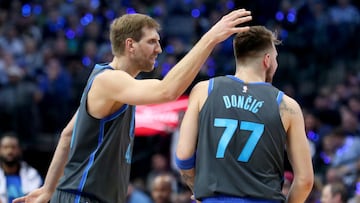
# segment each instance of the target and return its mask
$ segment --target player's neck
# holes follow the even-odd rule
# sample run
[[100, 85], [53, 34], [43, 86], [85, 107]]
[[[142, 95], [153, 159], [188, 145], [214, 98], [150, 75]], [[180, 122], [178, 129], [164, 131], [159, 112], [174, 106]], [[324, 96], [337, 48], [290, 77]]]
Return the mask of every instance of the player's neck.
[[116, 70], [121, 70], [128, 73], [130, 75], [134, 77], [135, 77], [139, 74], [139, 70], [133, 68], [133, 65], [129, 62], [125, 56], [121, 57], [114, 57], [112, 61], [109, 65]]
[[236, 70], [235, 77], [236, 77], [247, 83], [256, 82], [265, 82], [265, 74], [259, 73], [255, 68], [251, 67], [237, 67], [237, 72]]

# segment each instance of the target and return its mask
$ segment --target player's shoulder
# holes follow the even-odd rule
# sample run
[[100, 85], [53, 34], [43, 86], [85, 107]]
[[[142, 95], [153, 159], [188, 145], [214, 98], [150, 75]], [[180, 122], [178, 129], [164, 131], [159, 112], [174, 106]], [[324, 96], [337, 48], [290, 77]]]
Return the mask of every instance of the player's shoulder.
[[106, 83], [104, 84], [111, 83], [115, 80], [116, 80], [118, 84], [119, 82], [126, 83], [126, 81], [131, 80], [137, 80], [131, 76], [126, 72], [121, 70], [107, 69], [104, 70], [96, 75], [94, 79], [95, 80], [99, 81], [99, 83]]
[[201, 89], [208, 89], [210, 87], [211, 89], [214, 84], [215, 84], [215, 80], [217, 84], [218, 83], [221, 81], [225, 81], [224, 80], [226, 81], [228, 77], [224, 76], [216, 76], [218, 77], [214, 77], [207, 79], [209, 80], [204, 80], [197, 83], [194, 87], [194, 88]]
[[210, 80], [204, 80], [202, 81], [201, 81], [195, 84], [195, 85], [192, 90], [195, 91], [204, 90], [202, 89], [207, 89], [209, 85]]
[[298, 102], [293, 98], [285, 94], [284, 94], [282, 102], [280, 104], [280, 111], [282, 111], [282, 113], [289, 113], [290, 115], [293, 114], [297, 114], [302, 112], [301, 108]]
[[190, 99], [194, 100], [196, 97], [196, 100], [202, 98], [206, 97], [207, 95], [209, 84], [209, 80], [205, 80], [203, 81], [197, 82], [191, 90], [190, 97]]
[[289, 105], [293, 106], [300, 107], [298, 102], [293, 98], [290, 96], [286, 94], [285, 93], [283, 98], [284, 102], [285, 102]]

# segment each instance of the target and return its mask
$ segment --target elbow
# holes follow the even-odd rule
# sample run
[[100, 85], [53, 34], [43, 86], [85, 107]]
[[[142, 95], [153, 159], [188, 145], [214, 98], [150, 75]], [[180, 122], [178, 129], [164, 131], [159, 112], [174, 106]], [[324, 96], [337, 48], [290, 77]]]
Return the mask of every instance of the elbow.
[[312, 175], [312, 178], [308, 178], [308, 179], [304, 181], [304, 188], [308, 189], [307, 190], [307, 191], [311, 191], [314, 185], [314, 179]]
[[71, 139], [72, 135], [72, 129], [70, 129], [67, 127], [65, 128], [64, 128], [60, 135], [61, 138], [64, 139]]
[[309, 174], [309, 175], [302, 177], [297, 178], [296, 177], [295, 182], [299, 182], [298, 183], [303, 189], [307, 191], [311, 191], [313, 187], [314, 183], [314, 174]]
[[181, 93], [176, 91], [164, 89], [164, 91], [162, 91], [162, 95], [161, 97], [163, 98], [163, 102], [168, 102], [177, 100], [181, 95]]

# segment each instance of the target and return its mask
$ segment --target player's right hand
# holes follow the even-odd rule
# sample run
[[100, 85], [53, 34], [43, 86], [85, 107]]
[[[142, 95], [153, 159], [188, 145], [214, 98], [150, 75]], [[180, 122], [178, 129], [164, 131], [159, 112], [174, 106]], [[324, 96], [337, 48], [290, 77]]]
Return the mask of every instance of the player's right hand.
[[48, 192], [42, 187], [38, 189], [37, 189], [26, 195], [22, 197], [17, 198], [12, 201], [12, 203], [48, 203], [52, 195], [52, 194]]
[[215, 43], [219, 43], [223, 41], [229, 37], [233, 34], [247, 31], [249, 30], [249, 26], [237, 26], [239, 25], [249, 21], [252, 20], [251, 12], [246, 10], [247, 9], [237, 9], [239, 10], [235, 10], [224, 16], [204, 35], [206, 35], [215, 40]]

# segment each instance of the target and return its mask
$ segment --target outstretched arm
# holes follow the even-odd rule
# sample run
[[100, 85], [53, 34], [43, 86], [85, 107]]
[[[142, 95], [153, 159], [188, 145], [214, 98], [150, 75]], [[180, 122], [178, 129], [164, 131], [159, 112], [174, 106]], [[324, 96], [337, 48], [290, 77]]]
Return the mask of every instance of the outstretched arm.
[[68, 159], [69, 152], [72, 133], [77, 113], [76, 113], [71, 120], [67, 125], [62, 132], [56, 149], [51, 163], [48, 170], [45, 180], [44, 185], [40, 188], [32, 192], [25, 196], [13, 200], [13, 203], [19, 203], [23, 202], [28, 203], [47, 203], [50, 199], [56, 188], [58, 181], [62, 175], [64, 171], [65, 165]]
[[307, 198], [313, 186], [314, 177], [311, 157], [309, 145], [308, 141], [306, 137], [305, 130], [304, 119], [300, 107], [296, 101], [287, 96], [285, 96], [283, 101], [280, 106], [280, 111], [282, 114], [282, 118], [287, 117], [285, 118], [288, 122], [287, 133], [287, 151], [288, 157], [294, 173], [294, 179], [289, 192], [287, 199], [287, 203], [303, 203]]
[[113, 71], [105, 72], [97, 77], [94, 82], [98, 82], [103, 84], [99, 86], [103, 94], [101, 97], [110, 98], [115, 101], [128, 104], [137, 105], [165, 102], [178, 98], [186, 89], [190, 85], [215, 46], [235, 33], [243, 32], [249, 30], [249, 26], [241, 27], [236, 26], [252, 19], [250, 11], [246, 11], [245, 9], [240, 9], [234, 11], [223, 17], [206, 33], [202, 37], [197, 43], [169, 72], [162, 80], [148, 79], [150, 80], [136, 80], [131, 76], [122, 71]]

